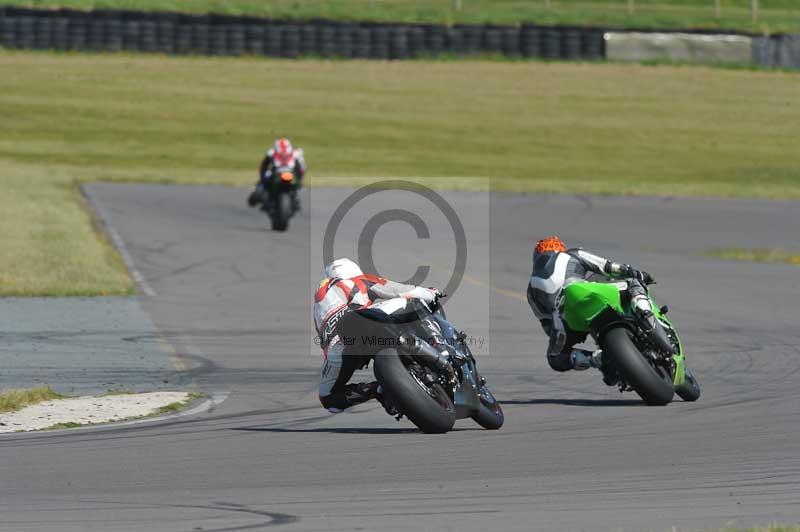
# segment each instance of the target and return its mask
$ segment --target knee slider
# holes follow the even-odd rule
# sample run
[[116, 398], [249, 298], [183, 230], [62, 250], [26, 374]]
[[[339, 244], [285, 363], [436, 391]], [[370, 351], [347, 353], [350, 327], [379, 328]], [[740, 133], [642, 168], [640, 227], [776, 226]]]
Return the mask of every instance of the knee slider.
[[570, 351], [566, 353], [560, 353], [554, 356], [550, 355], [547, 356], [547, 360], [551, 368], [556, 371], [561, 372], [565, 372], [573, 369], [572, 364], [571, 355]]

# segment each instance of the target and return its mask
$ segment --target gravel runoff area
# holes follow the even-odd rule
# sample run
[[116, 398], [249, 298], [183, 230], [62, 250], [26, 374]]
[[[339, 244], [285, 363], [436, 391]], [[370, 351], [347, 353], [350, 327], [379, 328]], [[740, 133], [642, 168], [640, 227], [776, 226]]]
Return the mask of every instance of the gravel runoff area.
[[0, 433], [40, 430], [60, 425], [89, 425], [140, 418], [159, 413], [159, 409], [168, 405], [187, 401], [190, 397], [187, 392], [152, 392], [137, 394], [121, 394], [101, 396], [92, 396], [51, 400], [26, 407], [18, 411], [0, 414]]

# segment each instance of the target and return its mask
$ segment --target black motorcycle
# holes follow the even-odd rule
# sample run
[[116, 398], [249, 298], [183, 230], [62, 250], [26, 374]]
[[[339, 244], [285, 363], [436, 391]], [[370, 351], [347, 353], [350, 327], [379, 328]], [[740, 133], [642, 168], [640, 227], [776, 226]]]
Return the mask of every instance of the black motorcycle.
[[[406, 417], [422, 431], [428, 433], [444, 433], [450, 430], [457, 419], [471, 418], [484, 428], [496, 430], [503, 425], [504, 417], [501, 407], [477, 369], [476, 361], [469, 347], [466, 334], [455, 330], [447, 320], [441, 302], [429, 303], [415, 299], [396, 298], [345, 314], [338, 325], [334, 325], [345, 346], [345, 356], [362, 356], [361, 367], [366, 367], [374, 359], [373, 372], [382, 389], [384, 402], [397, 413], [397, 418]], [[423, 325], [424, 319], [435, 322], [441, 330], [445, 342], [433, 347], [430, 328]]]
[[258, 188], [248, 199], [248, 204], [252, 206], [261, 203], [261, 208], [270, 218], [272, 230], [282, 232], [287, 230], [290, 218], [299, 210], [298, 187], [298, 179], [293, 167], [277, 167], [267, 171]]

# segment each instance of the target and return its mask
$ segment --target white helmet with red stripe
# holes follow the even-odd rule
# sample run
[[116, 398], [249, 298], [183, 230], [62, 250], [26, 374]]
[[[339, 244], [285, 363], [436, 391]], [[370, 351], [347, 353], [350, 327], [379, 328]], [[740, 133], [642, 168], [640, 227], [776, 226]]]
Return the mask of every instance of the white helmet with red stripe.
[[294, 149], [290, 141], [285, 138], [278, 138], [273, 145], [273, 156], [276, 166], [290, 166], [294, 158]]
[[325, 273], [328, 278], [349, 279], [363, 275], [363, 273], [359, 266], [353, 261], [347, 258], [341, 258], [333, 261], [325, 267]]

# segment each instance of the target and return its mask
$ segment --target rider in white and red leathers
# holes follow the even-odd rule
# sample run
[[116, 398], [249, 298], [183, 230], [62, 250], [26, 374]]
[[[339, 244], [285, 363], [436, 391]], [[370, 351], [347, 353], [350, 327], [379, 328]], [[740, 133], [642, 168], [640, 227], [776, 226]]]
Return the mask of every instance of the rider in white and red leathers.
[[[267, 203], [275, 168], [290, 167], [295, 175], [298, 191], [301, 187], [303, 178], [307, 170], [302, 148], [294, 148], [289, 140], [285, 138], [278, 138], [267, 152], [259, 167], [259, 177], [255, 189], [248, 198], [248, 205], [253, 207], [261, 203]], [[295, 196], [295, 207], [299, 207], [299, 203]]]
[[335, 260], [326, 266], [324, 278], [315, 294], [314, 315], [316, 328], [324, 357], [319, 386], [319, 396], [322, 406], [332, 412], [340, 412], [347, 408], [374, 398], [379, 400], [389, 410], [382, 398], [377, 382], [348, 384], [349, 379], [362, 364], [363, 358], [346, 354], [344, 344], [337, 331], [337, 325], [345, 314], [354, 310], [370, 306], [379, 301], [401, 297], [414, 298], [433, 303], [440, 294], [437, 290], [399, 283], [362, 272], [358, 265], [349, 259], [344, 258]]

